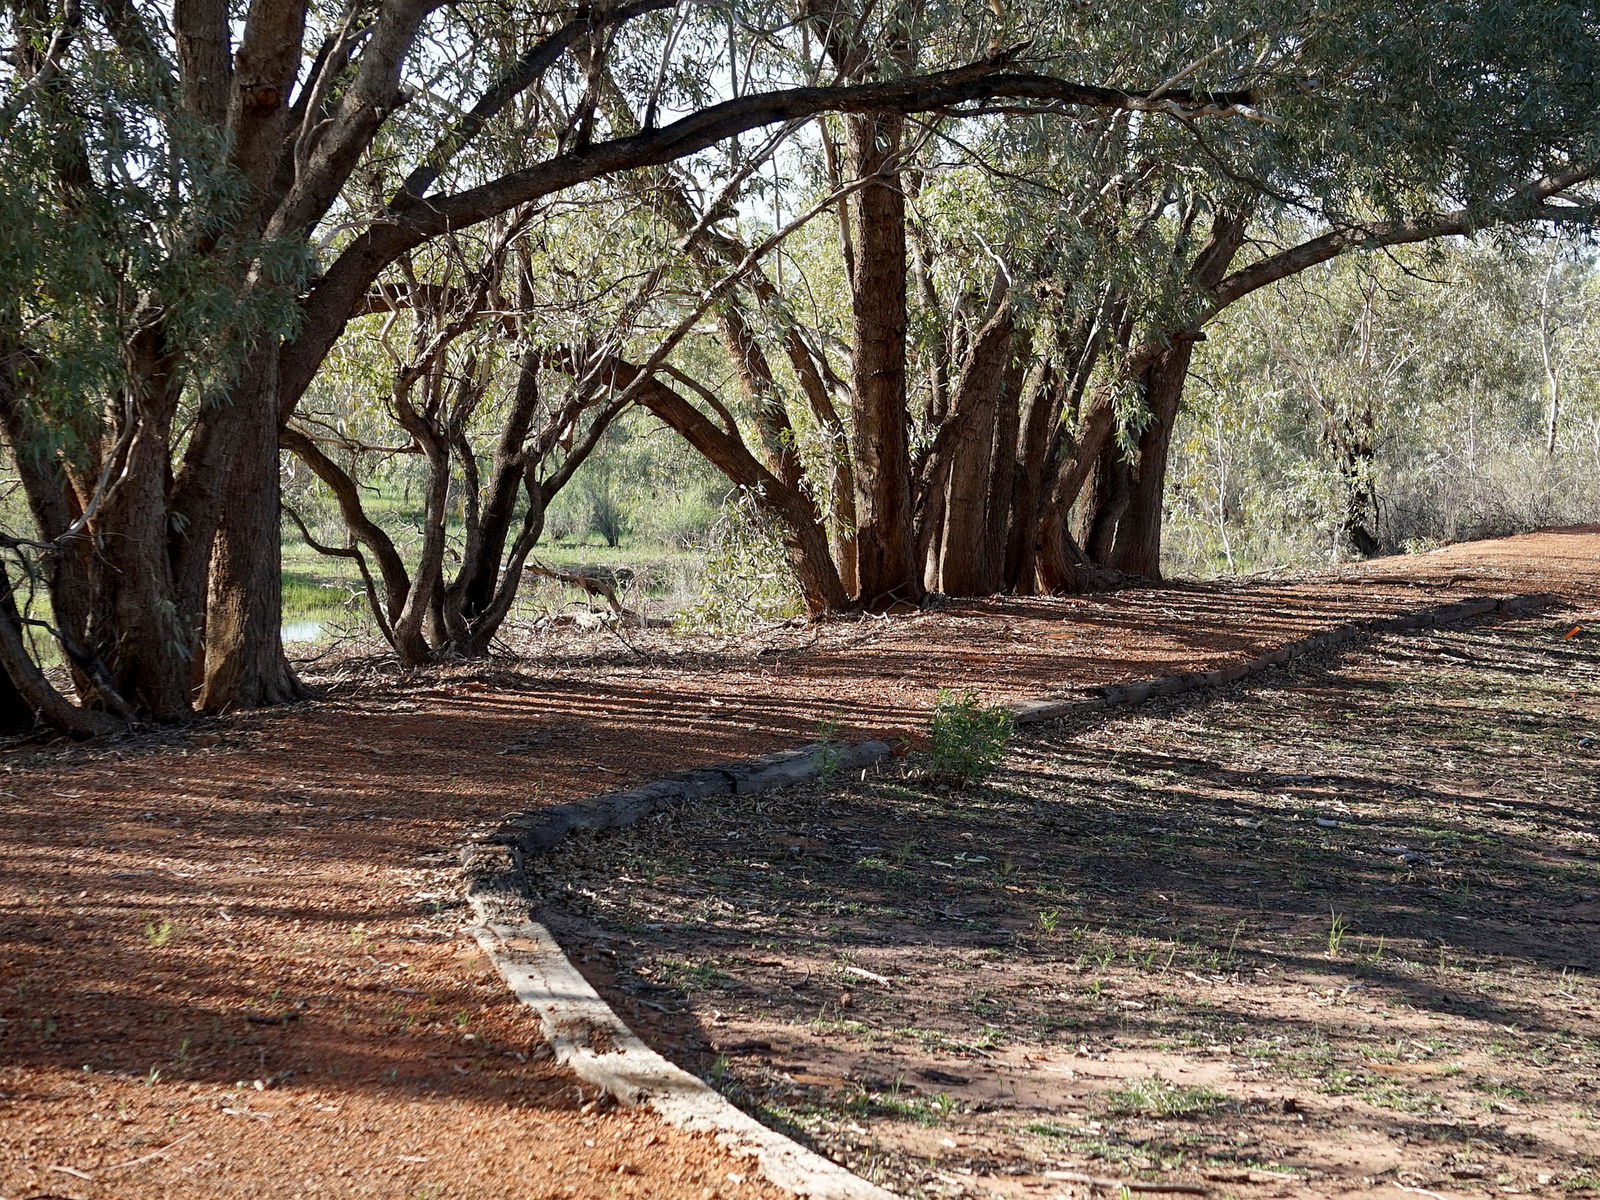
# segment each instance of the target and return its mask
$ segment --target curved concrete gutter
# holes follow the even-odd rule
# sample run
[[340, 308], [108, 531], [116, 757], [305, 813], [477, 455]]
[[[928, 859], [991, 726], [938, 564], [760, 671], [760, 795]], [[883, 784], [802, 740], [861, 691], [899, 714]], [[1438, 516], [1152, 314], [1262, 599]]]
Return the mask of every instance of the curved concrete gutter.
[[[595, 831], [631, 824], [659, 812], [711, 796], [750, 793], [811, 781], [824, 774], [865, 768], [893, 753], [887, 741], [869, 740], [852, 743], [816, 743], [792, 750], [670, 774], [642, 786], [519, 814], [473, 839], [460, 851], [465, 890], [477, 918], [476, 939], [522, 1003], [536, 1011], [556, 1059], [624, 1105], [647, 1103], [675, 1126], [712, 1131], [736, 1154], [753, 1156], [766, 1179], [797, 1194], [824, 1200], [894, 1200], [894, 1195], [750, 1118], [703, 1081], [676, 1066], [644, 1044], [593, 989], [529, 910], [535, 902], [524, 867], [528, 856], [549, 850], [575, 829]], [[1534, 614], [1557, 604], [1555, 596], [1540, 594], [1505, 598], [1479, 597], [1393, 617], [1353, 623], [1298, 640], [1231, 667], [1081, 689], [1008, 705], [1017, 725], [1029, 725], [1238, 682], [1295, 659], [1341, 648], [1388, 633]]]

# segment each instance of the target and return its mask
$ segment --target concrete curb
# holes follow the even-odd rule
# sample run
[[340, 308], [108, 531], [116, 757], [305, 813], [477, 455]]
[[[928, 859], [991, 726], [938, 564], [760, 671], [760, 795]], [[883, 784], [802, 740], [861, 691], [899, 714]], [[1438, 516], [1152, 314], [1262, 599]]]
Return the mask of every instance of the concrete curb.
[[[470, 839], [460, 852], [465, 893], [477, 917], [475, 938], [521, 1002], [536, 1011], [557, 1060], [625, 1106], [647, 1103], [672, 1124], [692, 1130], [711, 1130], [736, 1154], [754, 1156], [766, 1179], [799, 1195], [825, 1200], [895, 1200], [893, 1195], [754, 1120], [705, 1083], [648, 1048], [592, 988], [544, 927], [529, 916], [533, 897], [525, 868], [527, 857], [549, 850], [575, 829], [595, 831], [632, 824], [653, 814], [712, 796], [761, 792], [875, 764], [893, 753], [889, 743], [877, 739], [851, 743], [815, 743], [792, 750], [665, 775], [645, 785], [517, 815]], [[1400, 616], [1357, 622], [1303, 638], [1228, 667], [1075, 690], [1006, 706], [1017, 725], [1030, 725], [1234, 683], [1307, 655], [1338, 649], [1379, 635], [1496, 618], [1532, 615], [1559, 603], [1553, 595], [1477, 597]]]
[[[472, 932], [521, 1002], [536, 1011], [557, 1060], [569, 1067], [581, 1078], [628, 1106], [646, 1102], [671, 1124], [690, 1130], [712, 1132], [733, 1154], [753, 1157], [762, 1175], [779, 1186], [814, 1200], [896, 1200], [895, 1196], [750, 1117], [700, 1079], [679, 1068], [645, 1045], [590, 986], [543, 926], [525, 917], [513, 923], [485, 923]], [[475, 908], [488, 908], [475, 898]]]

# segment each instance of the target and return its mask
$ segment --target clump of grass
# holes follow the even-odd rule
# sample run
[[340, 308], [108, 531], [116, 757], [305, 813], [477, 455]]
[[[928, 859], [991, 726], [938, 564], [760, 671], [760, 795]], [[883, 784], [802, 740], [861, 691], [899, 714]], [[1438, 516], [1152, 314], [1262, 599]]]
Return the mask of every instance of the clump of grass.
[[1329, 957], [1337, 956], [1340, 951], [1343, 941], [1349, 930], [1349, 922], [1339, 913], [1330, 913], [1330, 925], [1327, 936], [1327, 953]]
[[1131, 1081], [1125, 1086], [1107, 1093], [1102, 1099], [1103, 1110], [1107, 1115], [1120, 1116], [1175, 1118], [1209, 1115], [1222, 1109], [1228, 1102], [1228, 1096], [1205, 1086], [1175, 1084], [1157, 1075], [1144, 1079]]
[[170, 942], [175, 932], [175, 927], [170, 919], [163, 919], [158, 922], [151, 918], [144, 927], [145, 936], [149, 945], [153, 948], [163, 948]]

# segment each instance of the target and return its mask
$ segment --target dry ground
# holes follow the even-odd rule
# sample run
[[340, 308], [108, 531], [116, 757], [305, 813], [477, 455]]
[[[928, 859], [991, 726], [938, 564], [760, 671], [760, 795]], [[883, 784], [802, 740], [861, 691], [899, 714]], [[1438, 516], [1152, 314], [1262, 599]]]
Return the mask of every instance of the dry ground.
[[0, 755], [0, 1197], [645, 1196], [765, 1195], [742, 1163], [643, 1114], [590, 1114], [572, 1078], [542, 1060], [536, 1033], [464, 939], [449, 864], [462, 832], [508, 811], [618, 787], [654, 773], [808, 740], [833, 713], [854, 729], [918, 731], [939, 686], [976, 686], [995, 699], [1224, 661], [1352, 617], [1492, 592], [1558, 591], [1580, 605], [1600, 599], [1600, 529], [1550, 533], [1362, 567], [1356, 577], [1139, 590], [1096, 598], [973, 602], [900, 618], [843, 622], [726, 642], [611, 636], [546, 642], [531, 662], [402, 675], [373, 664], [338, 664], [322, 702], [93, 748], [17, 746]]
[[1600, 637], [1544, 621], [1491, 630], [1392, 638], [1331, 668], [1311, 663], [1218, 699], [1175, 702], [1025, 737], [987, 787], [961, 790], [930, 784], [906, 763], [850, 783], [686, 809], [629, 831], [570, 842], [542, 863], [536, 882], [549, 921], [628, 1018], [751, 1110], [908, 1195], [1037, 1197], [1078, 1194], [1073, 1175], [1210, 1188], [1215, 1195], [1317, 1197], [1421, 1188], [1427, 1194], [1597, 1194], [1600, 1182]]

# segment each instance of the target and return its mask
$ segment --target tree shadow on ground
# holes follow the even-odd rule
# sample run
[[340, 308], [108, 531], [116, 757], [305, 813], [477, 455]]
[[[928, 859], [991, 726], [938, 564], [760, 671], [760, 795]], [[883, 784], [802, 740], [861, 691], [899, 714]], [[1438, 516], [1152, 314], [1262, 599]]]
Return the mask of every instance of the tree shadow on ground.
[[[556, 855], [538, 883], [569, 946], [607, 948], [588, 964], [623, 1012], [708, 1069], [734, 1032], [760, 1031], [780, 1065], [811, 1060], [841, 1079], [894, 1078], [915, 1063], [965, 1062], [1028, 1093], [1042, 1063], [1072, 1058], [1071, 1045], [1176, 1062], [1215, 1042], [1247, 1048], [1327, 1110], [1348, 1105], [1387, 1142], [1428, 1141], [1440, 1105], [1497, 1152], [1570, 1163], [1571, 1146], [1491, 1117], [1500, 1087], [1541, 1095], [1568, 1120], [1557, 1094], [1592, 1070], [1600, 992], [1600, 858], [1592, 835], [1600, 801], [1600, 652], [1530, 628], [1385, 640], [1375, 658], [1332, 669], [1309, 664], [1216, 701], [1190, 698], [1026, 737], [987, 787], [953, 792], [896, 772], [825, 793], [729, 802], [664, 819], [645, 831], [606, 835]], [[732, 1077], [746, 1100], [778, 1111], [802, 1100], [823, 1113], [858, 1084], [805, 1088], [741, 1057]], [[1405, 1054], [1434, 1037], [1472, 1071], [1395, 1083], [1370, 1053]], [[960, 1103], [1004, 1104], [973, 1086], [949, 1088]], [[1084, 1088], [1061, 1085], [1058, 1103], [1082, 1109]], [[916, 1088], [881, 1111], [916, 1112]]]

